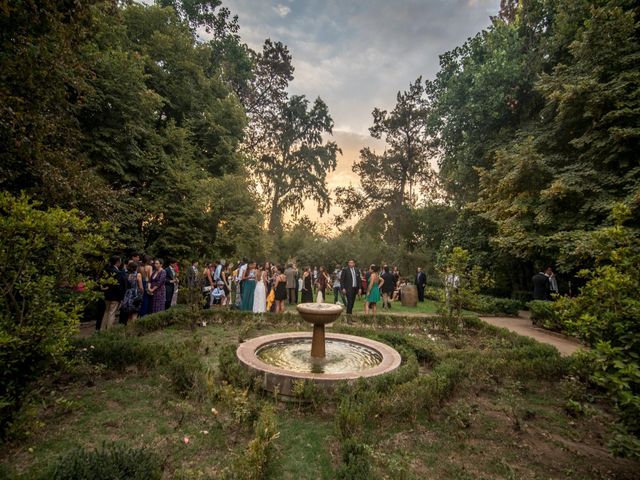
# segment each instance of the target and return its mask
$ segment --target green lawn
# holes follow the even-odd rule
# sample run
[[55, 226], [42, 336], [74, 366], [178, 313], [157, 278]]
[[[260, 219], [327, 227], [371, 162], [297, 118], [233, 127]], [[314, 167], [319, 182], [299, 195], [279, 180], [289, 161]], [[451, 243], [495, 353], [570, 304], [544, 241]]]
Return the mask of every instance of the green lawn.
[[[536, 479], [540, 478], [607, 479], [636, 478], [639, 463], [612, 457], [605, 445], [613, 436], [613, 417], [607, 405], [564, 376], [567, 365], [549, 346], [474, 322], [456, 331], [444, 330], [437, 322], [409, 317], [389, 331], [375, 324], [368, 326], [336, 322], [333, 331], [385, 337], [414, 351], [419, 364], [415, 374], [380, 394], [366, 388], [349, 405], [343, 397], [312, 403], [288, 403], [225, 382], [218, 354], [224, 346], [236, 346], [238, 338], [308, 327], [291, 316], [263, 316], [258, 320], [232, 320], [232, 315], [221, 312], [222, 320], [194, 330], [175, 326], [127, 339], [152, 347], [147, 354], [169, 344], [203, 362], [205, 374], [186, 395], [174, 391], [174, 372], [159, 364], [137, 363], [120, 372], [85, 364], [54, 382], [44, 379], [39, 397], [31, 406], [31, 420], [23, 436], [5, 444], [0, 452], [0, 462], [6, 470], [24, 479], [46, 468], [73, 448], [97, 448], [107, 441], [148, 448], [161, 455], [165, 479], [213, 479], [234, 470], [255, 436], [252, 413], [259, 405], [275, 405], [278, 436], [274, 439], [264, 478], [283, 479], [333, 479], [345, 467], [343, 451], [346, 445], [337, 418], [355, 422], [355, 437], [370, 469], [366, 478]], [[459, 371], [450, 390], [443, 390], [448, 377], [444, 364], [456, 365]], [[570, 416], [565, 406], [571, 397], [584, 406], [584, 413]], [[436, 306], [427, 302], [420, 309], [430, 314]], [[127, 349], [115, 349], [114, 355], [127, 355]], [[345, 404], [354, 411], [345, 415]]]
[[[387, 311], [382, 308], [382, 301], [377, 303], [377, 313], [400, 313], [423, 314], [434, 314], [438, 312], [439, 303], [428, 299], [423, 302], [418, 302], [417, 307], [411, 307], [403, 306], [400, 301], [391, 302], [391, 309]], [[355, 313], [364, 313], [364, 296], [356, 299], [353, 311]], [[334, 303], [334, 298], [333, 291], [327, 293], [326, 298], [326, 303]], [[295, 310], [295, 306], [287, 306], [287, 309]]]

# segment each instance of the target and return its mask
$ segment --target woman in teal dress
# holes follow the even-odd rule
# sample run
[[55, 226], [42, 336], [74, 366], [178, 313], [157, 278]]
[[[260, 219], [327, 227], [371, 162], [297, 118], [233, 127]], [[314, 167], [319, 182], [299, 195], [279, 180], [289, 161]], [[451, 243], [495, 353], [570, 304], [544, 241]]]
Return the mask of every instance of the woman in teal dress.
[[251, 312], [253, 311], [254, 295], [256, 284], [256, 263], [252, 261], [248, 266], [245, 271], [242, 284], [241, 305], [241, 310]]
[[365, 301], [365, 314], [368, 314], [370, 309], [374, 317], [376, 314], [377, 304], [380, 300], [380, 288], [384, 283], [384, 279], [381, 279], [379, 275], [379, 268], [375, 265], [371, 265], [369, 281], [367, 288], [367, 293]]

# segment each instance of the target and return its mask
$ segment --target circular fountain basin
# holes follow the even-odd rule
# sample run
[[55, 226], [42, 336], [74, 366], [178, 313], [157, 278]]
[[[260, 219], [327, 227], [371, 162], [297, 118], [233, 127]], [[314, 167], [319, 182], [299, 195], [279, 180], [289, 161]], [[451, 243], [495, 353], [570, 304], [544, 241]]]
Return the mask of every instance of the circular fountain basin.
[[351, 381], [361, 377], [372, 377], [393, 371], [401, 365], [401, 357], [397, 351], [385, 344], [365, 338], [349, 335], [333, 333], [326, 335], [327, 358], [319, 359], [310, 356], [311, 333], [301, 332], [281, 333], [263, 336], [248, 340], [240, 345], [237, 350], [237, 357], [249, 369], [261, 377], [264, 388], [269, 391], [276, 391], [285, 397], [293, 395], [294, 382], [301, 380], [311, 381], [324, 390], [331, 390], [338, 382]]
[[316, 324], [321, 324], [323, 325], [334, 322], [341, 314], [343, 310], [342, 306], [336, 304], [320, 303], [303, 303], [296, 306], [297, 311], [304, 320], [315, 325]]

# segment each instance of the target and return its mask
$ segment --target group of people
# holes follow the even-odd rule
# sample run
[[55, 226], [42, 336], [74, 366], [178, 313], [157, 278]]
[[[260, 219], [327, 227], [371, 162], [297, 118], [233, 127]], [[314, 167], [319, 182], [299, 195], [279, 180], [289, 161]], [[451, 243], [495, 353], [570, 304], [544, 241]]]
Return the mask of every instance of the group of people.
[[[300, 270], [292, 263], [285, 265], [275, 265], [269, 262], [262, 264], [244, 258], [235, 265], [221, 260], [207, 263], [200, 272], [198, 261], [192, 262], [187, 278], [188, 285], [193, 287], [200, 281], [205, 309], [217, 306], [232, 306], [244, 311], [259, 313], [270, 311], [275, 313], [284, 312], [286, 304], [325, 302], [329, 291], [333, 291], [333, 303], [343, 303], [351, 314], [356, 297], [366, 296], [365, 311], [375, 313], [377, 303], [382, 299], [384, 308], [391, 308], [391, 301], [399, 298], [400, 275], [396, 266], [392, 270], [386, 265], [381, 270], [373, 264], [367, 271], [356, 268], [353, 260], [349, 261], [349, 266], [344, 268], [337, 266], [332, 273], [324, 267], [306, 267]], [[353, 286], [354, 278], [357, 289]]]
[[[397, 267], [371, 265], [367, 270], [357, 268], [353, 259], [344, 266], [337, 265], [331, 273], [324, 266], [299, 269], [294, 263], [275, 265], [269, 262], [262, 264], [244, 258], [236, 264], [222, 260], [207, 262], [201, 270], [198, 261], [193, 261], [187, 271], [182, 273], [188, 287], [203, 292], [204, 308], [228, 306], [255, 313], [272, 312], [277, 313], [284, 312], [286, 304], [325, 302], [329, 292], [333, 291], [333, 302], [343, 304], [348, 314], [352, 313], [356, 299], [364, 298], [365, 313], [376, 313], [377, 305], [382, 300], [382, 308], [390, 309], [393, 301], [400, 300], [402, 287], [407, 283], [400, 275]], [[165, 263], [163, 259], [133, 254], [125, 263], [120, 255], [111, 257], [104, 273], [103, 289], [105, 298], [105, 310], [98, 328], [105, 331], [119, 322], [125, 324], [149, 313], [155, 313], [168, 309], [177, 303], [180, 268], [178, 262], [172, 259]], [[419, 268], [416, 280], [419, 298], [423, 300], [426, 277]]]
[[163, 311], [177, 304], [179, 264], [175, 259], [171, 259], [165, 264], [164, 259], [133, 254], [125, 264], [120, 256], [116, 255], [112, 256], [102, 278], [101, 287], [104, 292], [105, 310], [97, 329], [106, 330], [116, 325], [119, 321], [125, 324], [147, 314]]
[[533, 300], [552, 300], [554, 295], [558, 295], [559, 291], [557, 279], [551, 266], [548, 266], [533, 276], [532, 280], [533, 286]]

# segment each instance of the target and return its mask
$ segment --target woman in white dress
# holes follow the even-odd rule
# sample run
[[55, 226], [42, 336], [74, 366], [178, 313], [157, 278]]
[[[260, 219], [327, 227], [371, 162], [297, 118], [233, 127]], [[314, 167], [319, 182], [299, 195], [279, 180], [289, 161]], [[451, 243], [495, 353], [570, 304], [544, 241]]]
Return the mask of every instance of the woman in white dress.
[[256, 272], [256, 285], [254, 294], [253, 309], [253, 313], [262, 313], [266, 312], [266, 283], [268, 275], [266, 271], [262, 269], [258, 269]]

